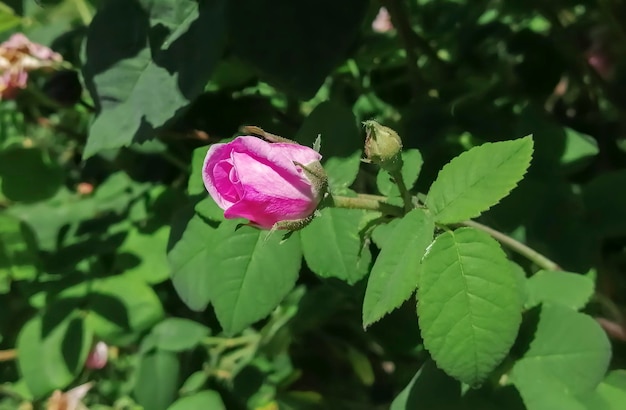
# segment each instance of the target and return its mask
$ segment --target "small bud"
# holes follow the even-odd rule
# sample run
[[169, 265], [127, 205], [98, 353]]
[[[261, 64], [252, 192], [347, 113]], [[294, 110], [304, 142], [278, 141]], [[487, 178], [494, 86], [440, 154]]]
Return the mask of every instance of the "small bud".
[[89, 353], [85, 365], [89, 369], [95, 370], [102, 369], [106, 365], [108, 358], [108, 347], [106, 343], [102, 341], [98, 341]]
[[396, 172], [400, 170], [402, 166], [402, 160], [401, 156], [402, 146], [402, 141], [396, 132], [390, 128], [382, 125], [372, 120], [362, 122], [366, 129], [365, 152], [366, 156], [369, 161], [378, 165], [382, 168], [389, 172]]

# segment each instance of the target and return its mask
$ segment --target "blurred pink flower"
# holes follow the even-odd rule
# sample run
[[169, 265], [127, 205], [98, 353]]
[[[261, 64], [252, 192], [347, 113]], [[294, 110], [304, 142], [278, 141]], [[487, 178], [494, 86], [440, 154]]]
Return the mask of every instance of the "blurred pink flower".
[[78, 386], [64, 393], [59, 390], [55, 390], [52, 395], [48, 400], [46, 404], [46, 410], [89, 410], [82, 402], [82, 400], [93, 386], [92, 381]]
[[86, 368], [95, 370], [102, 369], [106, 365], [108, 358], [108, 347], [106, 343], [102, 341], [98, 341], [95, 345], [90, 352], [86, 360], [85, 364]]
[[224, 216], [229, 219], [246, 218], [253, 224], [261, 228], [270, 229], [278, 222], [305, 219], [313, 214], [321, 198], [319, 186], [302, 167], [318, 165], [321, 155], [313, 149], [293, 143], [271, 143], [253, 136], [241, 136], [228, 143], [213, 144], [208, 151], [203, 166], [203, 178], [206, 189], [219, 207], [225, 211]]
[[10, 68], [2, 71], [0, 75], [0, 99], [11, 99], [15, 98], [20, 89], [26, 88], [28, 76], [27, 72], [19, 67], [14, 68]]
[[389, 12], [385, 7], [381, 7], [376, 17], [372, 23], [372, 31], [379, 33], [385, 33], [390, 31], [394, 29]]
[[30, 41], [26, 36], [21, 33], [15, 33], [6, 41], [0, 44], [0, 99], [11, 99], [16, 97], [18, 90], [26, 87], [28, 76], [28, 72], [38, 69], [53, 67], [63, 61], [61, 55], [42, 45]]

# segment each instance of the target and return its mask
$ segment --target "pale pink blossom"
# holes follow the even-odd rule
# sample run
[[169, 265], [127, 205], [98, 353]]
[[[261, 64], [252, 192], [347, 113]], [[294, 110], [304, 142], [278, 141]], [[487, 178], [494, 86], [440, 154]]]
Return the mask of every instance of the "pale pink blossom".
[[82, 400], [93, 386], [92, 381], [78, 386], [64, 393], [59, 390], [56, 390], [49, 399], [46, 406], [46, 410], [89, 410], [82, 402]]
[[85, 363], [85, 367], [95, 370], [102, 369], [106, 365], [108, 358], [108, 347], [106, 343], [102, 341], [98, 341], [93, 347], [89, 353]]
[[42, 45], [30, 41], [26, 36], [21, 33], [15, 33], [8, 40], [0, 44], [0, 99], [11, 99], [15, 97], [20, 89], [26, 88], [28, 76], [28, 72], [39, 69], [54, 67], [63, 61], [61, 55]]
[[385, 7], [381, 7], [379, 10], [377, 15], [372, 23], [372, 31], [379, 33], [385, 33], [390, 31], [394, 29], [389, 12]]
[[318, 164], [321, 156], [318, 152], [310, 148], [293, 143], [271, 143], [253, 136], [241, 136], [228, 143], [213, 144], [208, 151], [203, 166], [203, 178], [206, 189], [217, 204], [225, 211], [224, 216], [229, 219], [244, 218], [260, 228], [270, 229], [278, 222], [304, 219], [310, 216], [315, 210], [323, 193], [319, 192], [319, 186], [302, 167]]
[[0, 78], [0, 99], [14, 99], [20, 90], [26, 88], [28, 76], [26, 71], [19, 67], [5, 69], [1, 71]]

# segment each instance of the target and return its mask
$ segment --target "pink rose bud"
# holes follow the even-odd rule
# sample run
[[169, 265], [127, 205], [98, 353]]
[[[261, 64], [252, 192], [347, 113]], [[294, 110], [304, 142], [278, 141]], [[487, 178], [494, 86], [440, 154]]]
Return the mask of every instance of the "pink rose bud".
[[95, 370], [102, 369], [106, 365], [108, 357], [108, 347], [106, 343], [102, 341], [98, 341], [95, 345], [90, 352], [88, 356], [85, 364], [86, 368]]
[[248, 219], [252, 224], [265, 229], [292, 229], [288, 222], [309, 220], [326, 190], [326, 176], [320, 164], [321, 155], [313, 149], [294, 143], [272, 143], [253, 136], [241, 136], [228, 143], [213, 144], [208, 151], [203, 164], [203, 178], [206, 189], [219, 207], [223, 209], [225, 218], [229, 219], [242, 218]]

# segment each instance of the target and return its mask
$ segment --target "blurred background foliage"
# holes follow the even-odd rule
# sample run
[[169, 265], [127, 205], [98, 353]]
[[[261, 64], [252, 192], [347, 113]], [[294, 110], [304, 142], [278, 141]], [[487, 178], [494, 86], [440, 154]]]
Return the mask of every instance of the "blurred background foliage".
[[[386, 409], [425, 359], [411, 302], [365, 332], [361, 328], [362, 281], [352, 287], [335, 279], [319, 279], [304, 267], [295, 290], [270, 317], [233, 338], [222, 335], [212, 310], [193, 312], [180, 299], [171, 282], [166, 250], [179, 239], [195, 203], [206, 195], [198, 177], [198, 148], [236, 134], [241, 125], [253, 124], [308, 145], [321, 132], [323, 155], [348, 157], [361, 149], [363, 136], [357, 122], [374, 119], [397, 130], [407, 147], [420, 149], [425, 161], [417, 186], [424, 192], [443, 164], [466, 149], [484, 142], [534, 135], [535, 155], [528, 175], [513, 194], [483, 216], [480, 221], [534, 247], [571, 272], [596, 272], [597, 292], [587, 311], [600, 319], [613, 342], [613, 367], [626, 366], [624, 315], [626, 298], [626, 3], [620, 0], [505, 1], [501, 0], [325, 0], [296, 2], [289, 0], [13, 0], [0, 2], [0, 41], [19, 31], [60, 53], [68, 64], [65, 70], [31, 75], [29, 87], [12, 100], [0, 101], [0, 396], [1, 409], [53, 408], [47, 400], [53, 392], [93, 382], [84, 402], [92, 409], [284, 408]], [[109, 362], [102, 370], [84, 368], [85, 359], [96, 339], [108, 343]], [[366, 193], [375, 186], [375, 171], [364, 165], [354, 188]], [[435, 390], [446, 392], [445, 380]]]

